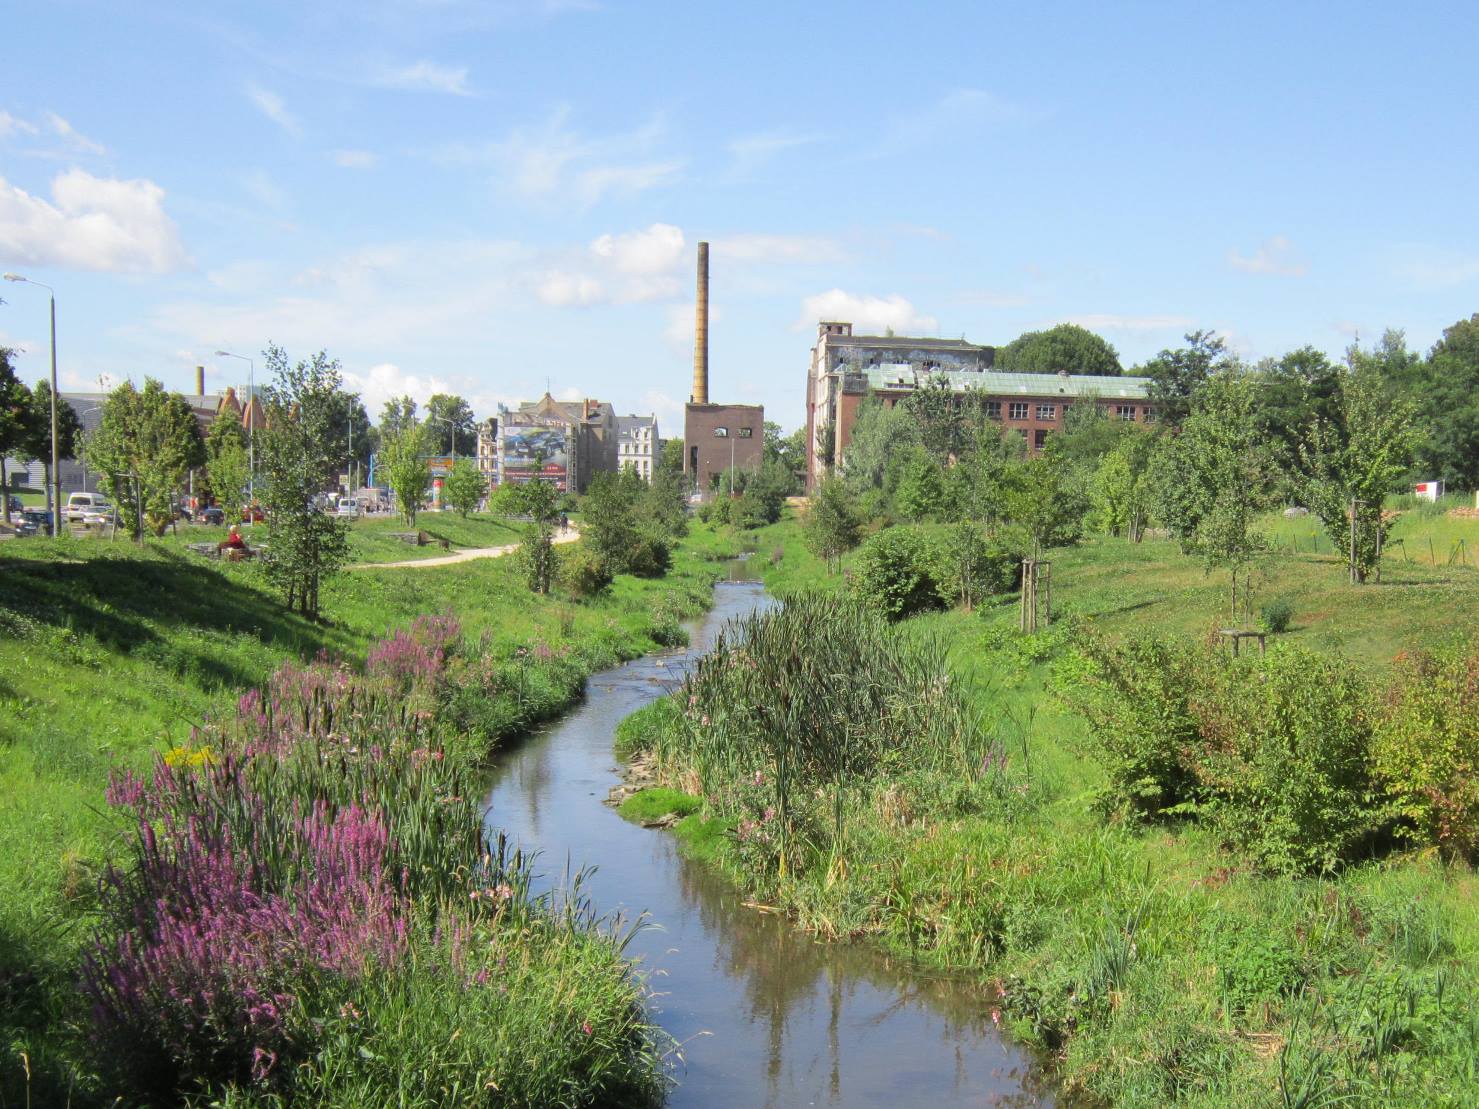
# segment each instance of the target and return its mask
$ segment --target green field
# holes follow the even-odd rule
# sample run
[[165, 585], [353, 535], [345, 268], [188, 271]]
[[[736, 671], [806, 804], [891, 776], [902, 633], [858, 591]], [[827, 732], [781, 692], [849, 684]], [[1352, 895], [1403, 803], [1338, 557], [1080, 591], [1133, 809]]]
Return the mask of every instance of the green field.
[[[676, 551], [671, 573], [660, 581], [620, 577], [602, 597], [587, 603], [529, 593], [513, 558], [478, 560], [452, 566], [341, 575], [324, 588], [322, 623], [285, 613], [252, 563], [225, 565], [191, 555], [172, 539], [133, 543], [62, 538], [13, 541], [0, 545], [0, 1105], [26, 1104], [23, 1053], [36, 1073], [86, 1073], [70, 1037], [79, 1022], [74, 985], [78, 953], [90, 937], [99, 874], [122, 847], [118, 822], [101, 800], [112, 768], [146, 768], [155, 754], [188, 742], [192, 725], [232, 710], [239, 693], [262, 682], [283, 660], [308, 660], [320, 650], [358, 663], [375, 640], [421, 614], [452, 611], [460, 618], [466, 640], [495, 655], [543, 644], [556, 651], [565, 646], [581, 673], [645, 652], [680, 635], [679, 621], [705, 607], [726, 539], [697, 527]], [[566, 677], [525, 690], [528, 700], [499, 717], [515, 727], [562, 709], [581, 688]], [[504, 524], [459, 520], [448, 532], [473, 546], [508, 536]], [[374, 537], [382, 521], [359, 528]]]
[[[955, 817], [942, 800], [926, 819], [899, 813], [892, 788], [849, 818], [845, 868], [829, 855], [784, 877], [745, 861], [734, 837], [706, 839], [707, 850], [752, 897], [781, 907], [823, 937], [879, 942], [904, 953], [977, 973], [1004, 992], [1003, 1008], [1015, 1032], [1051, 1053], [1066, 1089], [1090, 1101], [1132, 1105], [1473, 1104], [1479, 1094], [1479, 882], [1467, 864], [1442, 862], [1433, 850], [1396, 851], [1318, 878], [1263, 874], [1201, 822], [1143, 824], [1107, 813], [1097, 804], [1107, 778], [1092, 752], [1085, 723], [1054, 695], [1054, 668], [1071, 645], [1066, 629], [1085, 622], [1115, 637], [1143, 632], [1201, 638], [1226, 623], [1226, 573], [1207, 574], [1170, 541], [1095, 539], [1053, 553], [1053, 604], [1062, 622], [1030, 639], [1015, 633], [1016, 601], [914, 617], [904, 627], [945, 637], [953, 668], [1008, 757], [1005, 795]], [[1334, 554], [1271, 555], [1258, 569], [1253, 609], [1275, 597], [1289, 599], [1296, 614], [1284, 640], [1348, 656], [1370, 680], [1383, 681], [1397, 652], [1450, 638], [1479, 624], [1479, 570], [1388, 561], [1381, 584], [1352, 587]], [[775, 592], [846, 587], [803, 547], [796, 522], [785, 521], [760, 533], [764, 574]], [[662, 724], [646, 709], [621, 729], [627, 744], [641, 747], [645, 730]]]

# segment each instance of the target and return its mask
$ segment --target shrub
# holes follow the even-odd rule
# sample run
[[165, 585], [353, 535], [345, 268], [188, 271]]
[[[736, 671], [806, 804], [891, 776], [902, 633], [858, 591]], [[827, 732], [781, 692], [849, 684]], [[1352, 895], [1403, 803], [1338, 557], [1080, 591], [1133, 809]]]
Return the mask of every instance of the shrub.
[[1429, 653], [1401, 656], [1398, 680], [1388, 695], [1386, 707], [1375, 733], [1375, 759], [1377, 771], [1411, 834], [1453, 856], [1479, 858], [1479, 640]]
[[613, 581], [614, 575], [608, 561], [588, 543], [581, 541], [567, 547], [561, 551], [558, 560], [558, 578], [562, 587], [577, 598], [590, 598], [603, 592]]
[[624, 559], [617, 562], [618, 568], [640, 577], [660, 577], [666, 573], [671, 564], [671, 544], [666, 538], [651, 531], [644, 531], [636, 536]]
[[936, 564], [934, 573], [943, 603], [948, 606], [960, 603], [969, 609], [988, 596], [1013, 591], [1018, 579], [1020, 557], [1015, 553], [988, 539], [978, 525], [972, 522], [960, 522], [943, 530], [935, 549]]
[[940, 581], [940, 562], [935, 545], [921, 528], [908, 526], [897, 526], [880, 532], [869, 538], [860, 549], [852, 570], [852, 586], [856, 595], [867, 604], [891, 619], [899, 619], [927, 610], [943, 607], [942, 595], [949, 595], [949, 587]]
[[1277, 598], [1269, 602], [1263, 607], [1261, 615], [1264, 627], [1267, 632], [1273, 634], [1279, 634], [1287, 631], [1291, 624], [1294, 612], [1292, 603], [1287, 598]]

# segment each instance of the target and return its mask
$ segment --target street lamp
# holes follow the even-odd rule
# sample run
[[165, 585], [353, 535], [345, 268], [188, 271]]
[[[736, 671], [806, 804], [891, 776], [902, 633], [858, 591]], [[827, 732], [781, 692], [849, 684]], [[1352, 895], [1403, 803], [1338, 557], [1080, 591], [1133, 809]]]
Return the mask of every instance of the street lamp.
[[217, 350], [213, 353], [218, 357], [231, 357], [249, 362], [248, 404], [247, 408], [249, 445], [249, 501], [255, 511], [255, 491], [254, 482], [255, 478], [254, 425], [255, 401], [254, 376], [254, 359], [224, 350]]
[[51, 395], [50, 399], [51, 481], [47, 493], [50, 504], [52, 533], [53, 539], [59, 535], [60, 506], [60, 484], [58, 450], [58, 392], [56, 346], [56, 320], [55, 291], [50, 286], [14, 273], [4, 273], [4, 279], [13, 282], [33, 284], [48, 290], [50, 302], [50, 317]]

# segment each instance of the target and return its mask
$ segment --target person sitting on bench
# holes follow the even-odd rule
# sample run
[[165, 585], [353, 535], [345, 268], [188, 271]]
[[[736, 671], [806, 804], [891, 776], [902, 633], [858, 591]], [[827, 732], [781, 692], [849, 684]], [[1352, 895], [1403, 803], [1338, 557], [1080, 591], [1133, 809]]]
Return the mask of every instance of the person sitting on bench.
[[235, 561], [251, 557], [252, 552], [244, 539], [239, 533], [237, 525], [233, 524], [230, 528], [228, 537], [217, 545], [218, 554], [223, 554], [228, 560]]

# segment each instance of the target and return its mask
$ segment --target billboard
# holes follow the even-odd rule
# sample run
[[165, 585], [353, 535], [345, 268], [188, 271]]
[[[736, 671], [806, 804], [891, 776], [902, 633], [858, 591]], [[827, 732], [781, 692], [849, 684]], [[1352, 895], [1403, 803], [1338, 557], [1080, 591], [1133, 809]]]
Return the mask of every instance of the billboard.
[[569, 457], [567, 433], [565, 427], [514, 426], [505, 424], [500, 427], [500, 483], [517, 484], [540, 478], [554, 482], [559, 490], [567, 491], [569, 478]]

